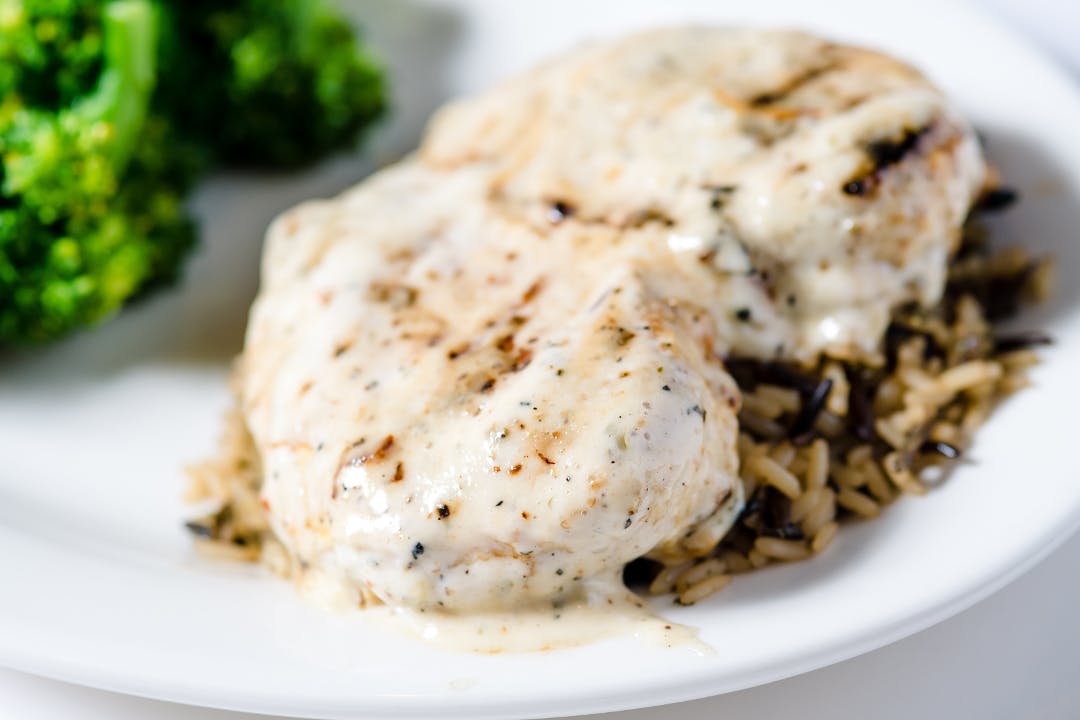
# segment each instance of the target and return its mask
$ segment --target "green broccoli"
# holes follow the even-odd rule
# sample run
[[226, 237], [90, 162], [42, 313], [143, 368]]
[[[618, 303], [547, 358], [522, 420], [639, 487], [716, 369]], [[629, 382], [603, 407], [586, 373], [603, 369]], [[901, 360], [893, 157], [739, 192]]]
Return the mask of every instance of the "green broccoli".
[[309, 162], [352, 142], [384, 107], [381, 68], [360, 47], [348, 25], [317, 0], [0, 0], [0, 346], [49, 341], [113, 315], [128, 301], [176, 278], [194, 241], [196, 228], [184, 209], [184, 197], [199, 174], [216, 163], [288, 167]]
[[[0, 344], [47, 341], [110, 316], [144, 285], [174, 272], [178, 258], [193, 244], [193, 226], [182, 210], [182, 199], [190, 180], [176, 172], [176, 163], [160, 159], [146, 140], [148, 125], [157, 133], [169, 132], [165, 120], [148, 117], [155, 78], [155, 11], [149, 0], [119, 0], [100, 7], [96, 19], [85, 8], [95, 3], [51, 1], [0, 4], [5, 45], [0, 56], [3, 102], [0, 106], [0, 156], [4, 171], [0, 187]], [[80, 67], [70, 66], [62, 89], [48, 91], [40, 68], [56, 68], [57, 42], [73, 41]], [[85, 48], [98, 46], [100, 66], [93, 91], [79, 95], [88, 78], [81, 65], [89, 66]], [[92, 41], [73, 40], [64, 13], [78, 6], [74, 17], [85, 23]]]
[[358, 133], [382, 112], [386, 100], [380, 63], [357, 42], [354, 30], [323, 0], [166, 0], [175, 30], [164, 54], [161, 100], [166, 113], [225, 163], [261, 167], [295, 167], [355, 141]]

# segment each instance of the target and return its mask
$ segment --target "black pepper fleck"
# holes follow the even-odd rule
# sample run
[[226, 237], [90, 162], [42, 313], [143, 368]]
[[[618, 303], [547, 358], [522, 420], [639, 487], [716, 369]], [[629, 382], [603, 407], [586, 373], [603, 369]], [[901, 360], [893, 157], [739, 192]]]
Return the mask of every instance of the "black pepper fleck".
[[422, 543], [417, 542], [412, 549], [411, 555], [414, 560], [424, 553], [425, 549]]

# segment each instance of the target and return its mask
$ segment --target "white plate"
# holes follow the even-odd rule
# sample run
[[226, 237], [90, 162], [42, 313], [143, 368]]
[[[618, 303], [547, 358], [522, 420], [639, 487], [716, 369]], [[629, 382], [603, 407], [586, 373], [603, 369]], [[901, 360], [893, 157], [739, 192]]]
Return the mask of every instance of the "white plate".
[[[325, 614], [301, 604], [289, 586], [248, 567], [209, 563], [195, 556], [182, 529], [182, 464], [210, 452], [227, 399], [225, 377], [254, 287], [259, 237], [271, 215], [299, 199], [336, 190], [365, 172], [355, 161], [340, 161], [302, 178], [220, 178], [201, 191], [197, 204], [206, 222], [206, 244], [181, 290], [141, 305], [107, 327], [44, 352], [6, 359], [0, 372], [0, 663], [75, 682], [190, 703], [304, 716], [479, 717], [574, 714], [656, 704], [719, 693], [788, 676], [872, 649], [939, 621], [1004, 585], [1060, 542], [1080, 520], [1074, 409], [1080, 397], [1080, 285], [1066, 281], [1054, 305], [1029, 314], [1024, 324], [1048, 328], [1058, 339], [1035, 376], [1036, 388], [1010, 401], [979, 436], [972, 462], [928, 498], [901, 502], [875, 523], [845, 528], [833, 549], [817, 560], [741, 578], [722, 594], [692, 608], [658, 605], [671, 619], [698, 627], [716, 654], [658, 649], [628, 637], [568, 651], [514, 656], [453, 655], [371, 626], [362, 617]], [[966, 6], [943, 3], [888, 8], [875, 3], [629, 1], [516, 3], [477, 0], [420, 5], [390, 0], [357, 7], [393, 64], [401, 107], [395, 122], [377, 141], [383, 155], [399, 152], [412, 143], [425, 116], [441, 98], [479, 87], [581, 38], [662, 22], [692, 19], [801, 26], [884, 48], [914, 60], [957, 97], [989, 139], [990, 154], [1025, 196], [1022, 205], [997, 223], [997, 234], [1058, 255], [1065, 280], [1080, 270], [1080, 99], [1068, 80], [1034, 51]]]

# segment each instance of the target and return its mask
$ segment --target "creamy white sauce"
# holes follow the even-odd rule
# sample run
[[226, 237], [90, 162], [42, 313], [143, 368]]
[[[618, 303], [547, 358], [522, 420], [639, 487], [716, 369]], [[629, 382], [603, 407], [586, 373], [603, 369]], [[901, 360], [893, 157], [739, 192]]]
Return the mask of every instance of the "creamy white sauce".
[[[549, 605], [517, 607], [510, 610], [461, 613], [383, 605], [365, 606], [364, 611], [370, 620], [395, 628], [407, 635], [448, 650], [492, 654], [511, 652], [537, 652], [584, 645], [615, 637], [633, 637], [648, 647], [676, 648], [701, 656], [714, 655], [716, 650], [700, 640], [696, 629], [659, 617], [643, 600], [626, 589], [617, 578], [593, 579], [583, 598], [553, 607]], [[358, 605], [355, 589], [337, 577], [313, 571], [298, 577], [297, 587], [308, 601], [329, 611], [354, 612]]]
[[973, 133], [935, 88], [909, 67], [874, 53], [833, 45], [806, 35], [692, 28], [653, 32], [581, 50], [438, 114], [417, 156], [386, 169], [336, 200], [304, 204], [277, 219], [268, 237], [261, 292], [253, 308], [242, 364], [241, 404], [266, 471], [263, 494], [274, 530], [307, 571], [355, 600], [377, 601], [421, 621], [420, 635], [491, 650], [565, 644], [582, 628], [653, 627], [631, 604], [617, 614], [589, 588], [649, 551], [677, 554], [680, 540], [704, 522], [721, 535], [741, 506], [736, 451], [738, 391], [721, 364], [726, 354], [805, 359], [822, 352], [855, 355], [875, 348], [892, 308], [903, 301], [935, 302], [942, 292], [945, 263], [985, 171]]

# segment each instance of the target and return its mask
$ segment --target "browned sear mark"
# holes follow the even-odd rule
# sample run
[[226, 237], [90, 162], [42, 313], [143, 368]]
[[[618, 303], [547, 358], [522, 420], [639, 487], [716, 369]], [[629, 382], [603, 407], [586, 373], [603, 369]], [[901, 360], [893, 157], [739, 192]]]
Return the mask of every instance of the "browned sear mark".
[[608, 326], [607, 328], [615, 333], [615, 344], [620, 347], [626, 346], [630, 342], [636, 337], [635, 333], [621, 326]]
[[869, 195], [880, 185], [884, 173], [891, 167], [904, 161], [909, 154], [917, 150], [921, 140], [930, 132], [933, 126], [932, 125], [917, 129], [906, 129], [899, 138], [877, 140], [868, 144], [865, 149], [869, 169], [865, 169], [861, 175], [842, 184], [842, 191], [849, 196], [860, 197]]
[[495, 344], [496, 348], [502, 352], [507, 353], [512, 352], [514, 348], [514, 334], [507, 334], [497, 339]]
[[447, 357], [450, 360], [455, 360], [470, 350], [470, 344], [467, 342], [463, 342], [448, 350]]
[[369, 287], [370, 296], [374, 301], [388, 304], [395, 309], [400, 309], [413, 306], [418, 298], [418, 291], [414, 288], [403, 284], [376, 280], [371, 283]]
[[522, 295], [522, 302], [527, 304], [534, 300], [541, 291], [544, 283], [542, 279], [538, 279], [530, 285]]
[[391, 483], [396, 483], [402, 481], [404, 477], [404, 473], [403, 462], [399, 461], [396, 465], [394, 474], [391, 480]]
[[533, 354], [532, 350], [524, 347], [517, 355], [510, 367], [511, 372], [517, 372], [528, 366], [532, 360]]
[[373, 461], [377, 462], [384, 459], [394, 445], [395, 440], [393, 435], [387, 435], [379, 446], [372, 452], [361, 456], [354, 461], [354, 464], [365, 464]]
[[802, 87], [830, 72], [837, 68], [837, 64], [833, 61], [823, 65], [808, 68], [803, 72], [794, 76], [781, 86], [772, 90], [761, 93], [751, 98], [748, 102], [749, 106], [756, 109], [760, 109], [779, 102]]

